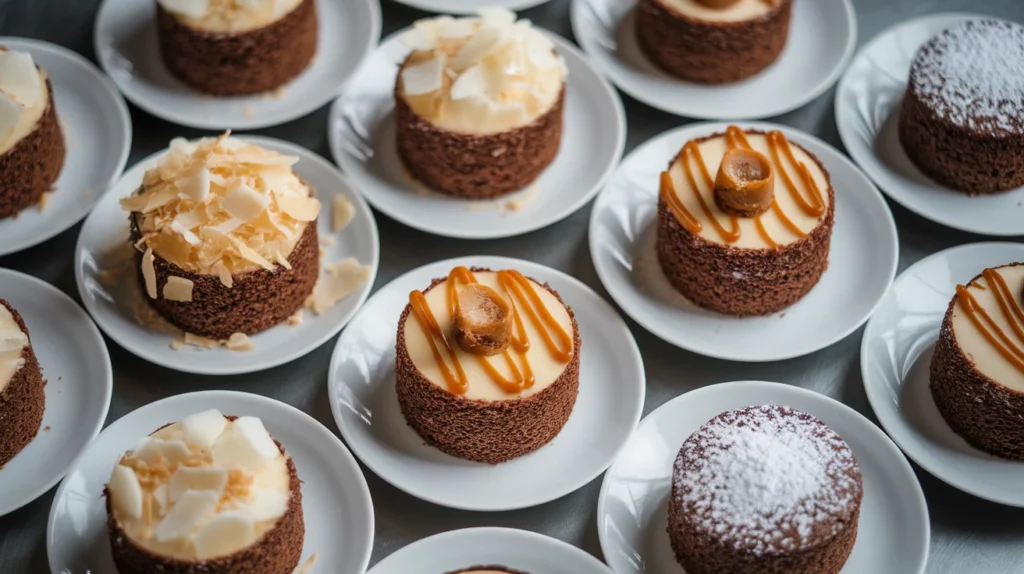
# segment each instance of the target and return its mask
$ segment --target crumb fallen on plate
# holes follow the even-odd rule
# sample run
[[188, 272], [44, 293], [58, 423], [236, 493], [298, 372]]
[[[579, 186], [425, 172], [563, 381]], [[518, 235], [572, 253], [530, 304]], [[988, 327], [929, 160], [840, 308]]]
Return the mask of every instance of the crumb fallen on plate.
[[38, 208], [40, 212], [45, 212], [48, 205], [53, 194], [52, 190], [43, 193], [40, 197], [38, 204]]
[[51, 426], [49, 425], [47, 425], [41, 430], [45, 431], [49, 431], [51, 430]]

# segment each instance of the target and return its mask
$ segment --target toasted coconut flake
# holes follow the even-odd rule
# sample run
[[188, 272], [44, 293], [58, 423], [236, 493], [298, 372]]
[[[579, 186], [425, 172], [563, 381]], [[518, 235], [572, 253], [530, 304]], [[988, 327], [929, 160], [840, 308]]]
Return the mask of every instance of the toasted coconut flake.
[[347, 258], [335, 263], [324, 265], [323, 271], [316, 284], [312, 293], [305, 302], [305, 307], [311, 310], [318, 315], [323, 314], [341, 300], [356, 290], [363, 283], [369, 280], [372, 273], [371, 267], [361, 265], [353, 258]]
[[170, 276], [164, 286], [163, 291], [163, 295], [165, 299], [173, 301], [186, 302], [191, 302], [193, 299], [193, 289], [194, 285], [193, 281], [185, 278], [174, 276]]
[[152, 248], [147, 248], [142, 258], [141, 266], [146, 288], [147, 294], [151, 299], [156, 299], [157, 295], [156, 274], [154, 264], [154, 254]]

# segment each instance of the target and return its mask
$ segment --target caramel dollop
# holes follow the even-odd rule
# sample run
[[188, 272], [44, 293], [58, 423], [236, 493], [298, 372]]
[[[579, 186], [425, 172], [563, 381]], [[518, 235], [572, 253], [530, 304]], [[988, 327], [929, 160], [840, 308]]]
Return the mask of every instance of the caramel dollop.
[[513, 316], [510, 305], [507, 300], [491, 287], [477, 283], [471, 283], [462, 288], [457, 295], [453, 326], [456, 341], [462, 349], [469, 353], [488, 356], [500, 353], [509, 347], [512, 336], [512, 324]]
[[727, 212], [746, 217], [752, 217], [764, 213], [771, 207], [774, 196], [774, 175], [771, 163], [763, 154], [754, 150], [743, 148], [735, 148], [727, 151], [723, 158], [716, 177], [714, 191], [716, 202], [720, 208]]
[[735, 4], [740, 0], [695, 0], [700, 4], [712, 9], [727, 9]]

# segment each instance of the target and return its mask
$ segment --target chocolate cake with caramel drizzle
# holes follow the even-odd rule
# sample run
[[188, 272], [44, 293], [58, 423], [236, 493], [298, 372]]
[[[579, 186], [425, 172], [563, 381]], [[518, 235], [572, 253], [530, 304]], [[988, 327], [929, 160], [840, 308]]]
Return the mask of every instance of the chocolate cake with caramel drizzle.
[[813, 288], [826, 268], [834, 219], [834, 193], [828, 172], [814, 155], [790, 141], [780, 131], [763, 132], [730, 126], [727, 131], [687, 142], [660, 177], [656, 250], [662, 270], [673, 287], [691, 302], [714, 311], [736, 316], [761, 315], [777, 312], [798, 301]]
[[447, 277], [435, 279], [424, 291], [413, 291], [399, 321], [396, 348], [396, 387], [401, 410], [408, 424], [430, 445], [457, 458], [495, 464], [525, 455], [551, 441], [560, 432], [570, 416], [578, 394], [581, 342], [576, 318], [554, 290], [514, 270], [455, 267]]
[[965, 285], [959, 285], [944, 317], [930, 367], [930, 388], [938, 410], [953, 430], [973, 446], [994, 455], [1024, 462], [1024, 263], [1019, 262], [985, 270]]

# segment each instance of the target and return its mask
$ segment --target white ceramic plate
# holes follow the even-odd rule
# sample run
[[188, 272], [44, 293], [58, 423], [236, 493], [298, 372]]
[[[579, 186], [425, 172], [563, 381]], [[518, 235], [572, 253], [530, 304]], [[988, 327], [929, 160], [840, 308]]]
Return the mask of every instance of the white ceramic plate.
[[793, 9], [791, 27], [787, 45], [777, 61], [757, 76], [734, 84], [712, 86], [682, 81], [657, 68], [646, 56], [637, 43], [634, 14], [636, 3], [617, 0], [573, 0], [570, 13], [574, 35], [596, 66], [624, 92], [644, 103], [667, 112], [691, 118], [724, 120], [753, 119], [779, 115], [804, 105], [823, 93], [837, 80], [849, 61], [856, 44], [857, 32], [855, 12], [850, 0], [810, 1], [796, 0]]
[[101, 334], [85, 312], [69, 297], [49, 284], [28, 275], [0, 268], [0, 298], [7, 300], [21, 315], [29, 331], [31, 342], [46, 381], [44, 415], [37, 437], [0, 470], [0, 517], [40, 497], [61, 479], [99, 431], [107, 415], [112, 391], [112, 373], [110, 359]]
[[987, 235], [1010, 236], [1024, 234], [1024, 187], [991, 196], [970, 197], [932, 181], [911, 162], [899, 141], [898, 128], [899, 110], [906, 87], [911, 64], [918, 48], [936, 34], [961, 21], [993, 17], [967, 14], [941, 14], [926, 16], [900, 23], [879, 34], [859, 51], [839, 85], [835, 101], [836, 121], [841, 138], [849, 154], [890, 198], [921, 216], [953, 228]]
[[210, 130], [249, 130], [281, 124], [303, 116], [325, 105], [339, 94], [380, 38], [381, 16], [378, 0], [318, 0], [317, 5], [319, 25], [319, 43], [316, 56], [307, 69], [278, 93], [225, 97], [202, 94], [189, 87], [172, 75], [161, 59], [155, 22], [156, 4], [155, 0], [105, 0], [98, 13], [94, 31], [94, 45], [99, 62], [129, 101], [150, 114], [181, 125]]
[[607, 567], [594, 557], [579, 549], [556, 539], [527, 531], [503, 528], [475, 528], [446, 532], [415, 542], [390, 555], [371, 569], [368, 574], [440, 574], [477, 566], [500, 566], [540, 574], [611, 574]]
[[61, 173], [45, 209], [40, 211], [38, 206], [29, 207], [14, 218], [0, 220], [0, 256], [19, 251], [45, 241], [67, 229], [86, 216], [106, 189], [120, 176], [126, 163], [132, 139], [132, 126], [127, 106], [111, 81], [82, 56], [65, 48], [41, 41], [0, 36], [0, 45], [18, 51], [30, 53], [37, 65], [46, 70], [51, 83], [59, 119], [65, 140], [66, 154]]
[[836, 201], [835, 218], [828, 269], [810, 293], [791, 307], [769, 316], [737, 318], [699, 308], [681, 297], [664, 277], [654, 249], [655, 240], [658, 175], [688, 140], [726, 130], [727, 124], [695, 124], [667, 132], [639, 146], [625, 159], [598, 198], [592, 211], [589, 235], [591, 254], [599, 277], [619, 306], [643, 327], [672, 344], [706, 356], [739, 361], [771, 361], [801, 356], [825, 347], [849, 335], [867, 320], [890, 286], [898, 261], [898, 238], [893, 218], [882, 196], [852, 163], [829, 145], [812, 136], [780, 125], [744, 122], [741, 127], [764, 130], [778, 129], [819, 158], [831, 176]]
[[[624, 322], [606, 302], [584, 284], [567, 275], [535, 263], [502, 257], [476, 256], [436, 262], [408, 272], [377, 291], [338, 340], [329, 370], [329, 398], [336, 421], [346, 442], [363, 463], [389, 483], [421, 499], [452, 508], [483, 511], [509, 510], [542, 504], [580, 488], [607, 468], [639, 421], [645, 394], [644, 370], [637, 345]], [[400, 411], [395, 391], [394, 350], [399, 316], [407, 304], [409, 291], [426, 288], [433, 279], [446, 276], [453, 267], [460, 265], [519, 270], [527, 276], [550, 284], [573, 310], [579, 326], [582, 346], [579, 396], [569, 420], [555, 440], [531, 454], [497, 465], [478, 464], [449, 456], [429, 446], [409, 427]]]
[[[166, 152], [159, 152], [133, 166], [101, 199], [82, 227], [75, 253], [75, 274], [80, 295], [86, 308], [106, 334], [127, 350], [152, 363], [185, 372], [215, 375], [246, 373], [270, 368], [295, 359], [315, 349], [342, 329], [368, 296], [375, 278], [379, 257], [379, 238], [372, 212], [360, 196], [355, 193], [334, 166], [309, 150], [284, 141], [254, 136], [241, 136], [243, 140], [301, 159], [294, 167], [297, 174], [315, 189], [323, 206], [318, 223], [319, 238], [334, 237], [335, 245], [321, 247], [326, 253], [326, 263], [352, 257], [372, 269], [371, 277], [358, 289], [319, 317], [307, 311], [301, 324], [294, 326], [282, 324], [251, 337], [255, 349], [245, 352], [230, 351], [223, 347], [200, 350], [189, 346], [175, 351], [169, 344], [182, 334], [149, 310], [135, 275], [129, 272], [113, 286], [103, 279], [109, 269], [123, 269], [124, 265], [134, 265], [127, 241], [129, 231], [127, 214], [120, 207], [119, 200], [131, 194], [139, 185], [145, 172]], [[353, 203], [355, 213], [349, 225], [336, 234], [331, 232], [331, 204], [335, 195], [344, 195]], [[141, 313], [147, 318], [144, 322], [137, 318]]]
[[956, 488], [982, 498], [1003, 504], [1024, 507], [1024, 463], [997, 458], [972, 447], [949, 427], [938, 411], [929, 389], [929, 366], [941, 323], [958, 284], [964, 284], [986, 268], [1024, 260], [1024, 243], [976, 243], [956, 247], [934, 254], [914, 264], [900, 275], [867, 326], [861, 345], [861, 368], [866, 394], [882, 426], [907, 455], [924, 469]]
[[268, 430], [284, 447], [295, 463], [302, 485], [305, 536], [302, 561], [314, 553], [319, 556], [309, 574], [362, 573], [369, 563], [374, 531], [374, 518], [370, 492], [356, 461], [337, 437], [310, 416], [284, 403], [254, 394], [231, 391], [204, 391], [174, 396], [146, 405], [126, 415], [105, 429], [76, 463], [57, 491], [49, 516], [47, 528], [47, 554], [52, 572], [115, 574], [106, 526], [106, 515], [102, 493], [113, 466], [124, 451], [135, 447], [140, 439], [163, 425], [200, 411], [215, 408], [226, 414], [261, 417]]
[[403, 224], [437, 235], [474, 239], [509, 237], [542, 228], [566, 217], [580, 208], [595, 195], [621, 158], [625, 139], [625, 114], [617, 94], [598, 74], [584, 56], [566, 40], [547, 32], [569, 69], [561, 148], [554, 161], [531, 186], [524, 190], [494, 201], [471, 201], [455, 199], [431, 192], [408, 176], [396, 149], [393, 107], [393, 90], [398, 67], [410, 50], [393, 35], [385, 40], [369, 59], [343, 96], [334, 103], [329, 117], [328, 134], [333, 157], [352, 182], [374, 207]]
[[422, 10], [441, 13], [458, 14], [473, 14], [482, 7], [502, 7], [512, 10], [521, 10], [542, 4], [550, 0], [421, 0], [395, 0], [398, 2]]
[[734, 382], [713, 385], [689, 392], [666, 403], [648, 415], [606, 475], [600, 492], [597, 518], [599, 538], [606, 561], [617, 574], [684, 574], [684, 570], [675, 560], [667, 534], [667, 512], [673, 463], [684, 441], [704, 423], [723, 412], [752, 405], [775, 404], [788, 406], [816, 416], [842, 437], [854, 452], [862, 471], [864, 491], [857, 540], [841, 574], [923, 573], [928, 555], [930, 526], [928, 512], [922, 490], [909, 464], [885, 434], [859, 413], [837, 401], [812, 391], [777, 383], [755, 382]]

